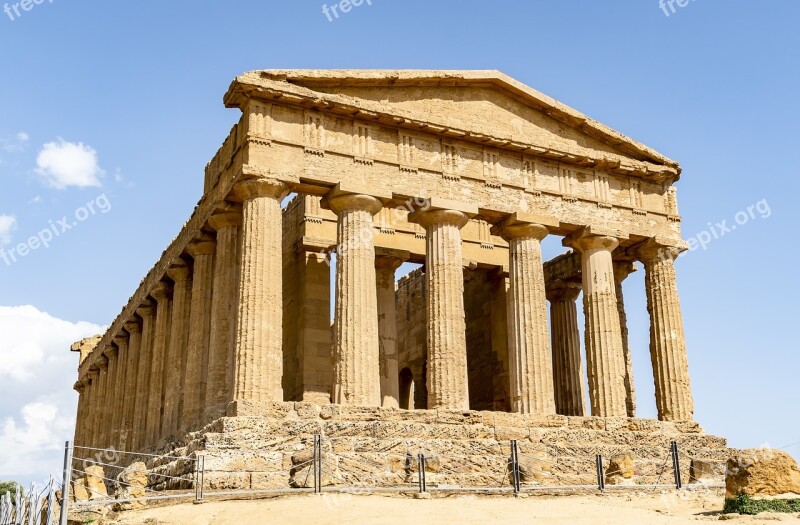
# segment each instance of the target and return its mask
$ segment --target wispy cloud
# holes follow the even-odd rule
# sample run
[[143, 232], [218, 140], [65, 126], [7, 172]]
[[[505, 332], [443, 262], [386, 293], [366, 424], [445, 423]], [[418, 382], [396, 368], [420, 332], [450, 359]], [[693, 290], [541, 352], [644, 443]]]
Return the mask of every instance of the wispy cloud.
[[16, 217], [8, 215], [0, 215], [0, 246], [8, 245], [11, 241], [11, 235], [12, 231], [16, 228], [17, 222]]
[[37, 167], [35, 172], [46, 186], [62, 190], [71, 187], [100, 187], [104, 172], [99, 165], [97, 152], [91, 147], [82, 143], [71, 143], [60, 138], [56, 141], [45, 144], [37, 157]]

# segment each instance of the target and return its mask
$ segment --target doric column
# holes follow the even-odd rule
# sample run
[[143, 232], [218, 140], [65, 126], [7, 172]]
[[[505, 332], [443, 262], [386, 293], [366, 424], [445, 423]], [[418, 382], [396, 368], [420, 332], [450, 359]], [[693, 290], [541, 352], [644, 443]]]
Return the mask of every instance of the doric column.
[[206, 388], [207, 383], [206, 379], [209, 356], [209, 340], [211, 328], [212, 297], [214, 268], [214, 256], [217, 243], [210, 237], [201, 237], [198, 241], [188, 245], [187, 250], [194, 260], [189, 325], [188, 353], [183, 391], [183, 402], [181, 414], [181, 430], [192, 430], [200, 425], [204, 407]]
[[379, 357], [381, 404], [384, 408], [399, 408], [399, 376], [398, 359], [396, 343], [397, 332], [396, 328], [395, 273], [402, 263], [409, 258], [410, 253], [391, 250], [397, 253], [380, 253], [376, 258], [377, 302], [379, 344]]
[[95, 399], [96, 415], [95, 424], [96, 448], [106, 449], [109, 445], [107, 437], [109, 428], [108, 415], [107, 395], [108, 389], [108, 368], [109, 360], [103, 353], [94, 361], [99, 369], [99, 374], [97, 380], [98, 389], [97, 390], [97, 396]]
[[214, 419], [224, 414], [231, 392], [233, 373], [232, 365], [234, 338], [234, 331], [236, 324], [236, 303], [239, 269], [239, 239], [242, 217], [239, 211], [218, 213], [210, 218], [209, 225], [217, 231], [215, 265], [212, 292], [211, 323], [205, 403], [206, 419]]
[[185, 377], [191, 301], [192, 282], [190, 269], [182, 261], [178, 261], [166, 271], [167, 276], [174, 281], [171, 319], [169, 337], [168, 352], [164, 367], [165, 374], [164, 395], [164, 420], [162, 426], [162, 432], [164, 437], [176, 436], [180, 427], [180, 413]]
[[164, 369], [165, 361], [168, 351], [170, 318], [172, 306], [172, 290], [166, 283], [160, 282], [150, 293], [157, 303], [155, 322], [155, 327], [150, 368], [150, 379], [147, 409], [148, 414], [146, 429], [146, 445], [147, 449], [153, 449], [163, 436], [162, 432], [165, 376]]
[[73, 443], [78, 446], [86, 446], [84, 440], [86, 420], [87, 402], [88, 390], [87, 386], [88, 380], [84, 382], [84, 379], [81, 378], [75, 383], [73, 388], [79, 395], [74, 437], [73, 438]]
[[151, 380], [150, 365], [152, 360], [155, 331], [155, 315], [156, 309], [153, 301], [147, 300], [135, 311], [142, 318], [141, 341], [141, 350], [138, 360], [137, 386], [136, 390], [134, 419], [132, 435], [132, 451], [139, 452], [144, 451], [147, 436], [146, 430], [150, 416], [148, 412], [150, 386]]
[[233, 194], [242, 204], [241, 248], [238, 261], [239, 275], [235, 304], [237, 308], [232, 363], [233, 378], [231, 393], [225, 400], [236, 404], [230, 408], [231, 414], [244, 415], [269, 403], [283, 401], [282, 376], [283, 372], [282, 331], [283, 316], [282, 275], [282, 221], [281, 202], [290, 190], [290, 185], [285, 181], [264, 177], [255, 177], [238, 183]]
[[548, 288], [547, 297], [551, 304], [550, 314], [552, 335], [551, 339], [554, 373], [554, 386], [556, 409], [558, 414], [569, 416], [582, 416], [586, 414], [584, 381], [576, 301], [581, 290], [579, 285], [562, 282]]
[[98, 446], [96, 427], [96, 423], [98, 420], [98, 409], [97, 400], [99, 396], [99, 389], [98, 382], [100, 369], [96, 365], [92, 364], [88, 371], [88, 376], [89, 384], [87, 388], [88, 393], [86, 410], [87, 414], [82, 446], [93, 447]]
[[340, 185], [329, 193], [323, 204], [338, 216], [334, 336], [334, 372], [333, 401], [337, 404], [372, 406], [381, 406], [381, 397], [378, 319], [377, 300], [373, 217], [382, 209], [383, 203], [380, 198], [362, 193], [348, 191]]
[[587, 228], [565, 239], [565, 244], [571, 245], [582, 253], [582, 273], [584, 300], [584, 312], [586, 324], [585, 334], [588, 375], [592, 415], [603, 417], [622, 417], [627, 416], [625, 388], [625, 364], [616, 295], [612, 257], [611, 253], [619, 245], [619, 237], [603, 234], [596, 234], [597, 229]]
[[113, 445], [116, 450], [124, 450], [125, 429], [124, 424], [125, 397], [126, 393], [129, 358], [128, 335], [123, 333], [114, 337], [113, 340], [118, 349], [117, 360], [117, 367], [115, 375], [114, 411], [113, 414], [113, 426], [115, 433]]
[[647, 306], [651, 321], [650, 336], [650, 350], [655, 384], [656, 402], [659, 420], [670, 421], [688, 421], [693, 419], [694, 405], [690, 382], [682, 316], [677, 288], [674, 260], [685, 247], [681, 245], [666, 245], [650, 239], [640, 248], [639, 253], [645, 268], [645, 286], [647, 297]]
[[550, 348], [547, 314], [547, 305], [541, 249], [541, 242], [549, 233], [548, 227], [558, 227], [558, 220], [522, 213], [514, 213], [494, 229], [509, 243], [510, 309], [511, 347], [509, 351], [510, 398], [512, 412], [547, 415], [556, 413], [554, 393], [552, 354]]
[[119, 378], [119, 352], [116, 346], [109, 344], [104, 353], [108, 360], [108, 366], [107, 383], [105, 388], [106, 406], [106, 423], [105, 440], [107, 443], [103, 448], [116, 449], [119, 436], [119, 428], [117, 425], [117, 409]]
[[632, 359], [629, 340], [629, 336], [622, 283], [630, 274], [636, 271], [635, 263], [628, 261], [614, 261], [614, 269], [615, 285], [620, 323], [621, 334], [623, 347], [623, 352], [625, 363], [625, 376], [626, 404], [627, 416], [632, 418], [636, 416], [636, 406]]
[[469, 410], [469, 400], [464, 294], [462, 250], [460, 231], [477, 212], [477, 207], [432, 198], [428, 207], [410, 214], [409, 220], [420, 224], [426, 231], [426, 267], [427, 347], [428, 352], [427, 365], [428, 408]]
[[132, 451], [133, 435], [136, 430], [134, 426], [134, 419], [137, 391], [140, 387], [138, 377], [140, 366], [142, 333], [139, 321], [132, 320], [125, 323], [124, 328], [128, 334], [126, 351], [123, 355], [127, 354], [126, 361], [125, 387], [123, 394], [123, 403], [120, 448], [125, 451]]

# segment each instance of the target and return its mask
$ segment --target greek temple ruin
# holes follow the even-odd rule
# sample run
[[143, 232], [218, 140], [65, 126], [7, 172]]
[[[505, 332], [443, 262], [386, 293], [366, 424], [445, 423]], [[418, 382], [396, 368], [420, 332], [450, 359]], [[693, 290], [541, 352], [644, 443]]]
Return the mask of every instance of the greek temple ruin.
[[[696, 436], [698, 449], [724, 450], [724, 440], [705, 435], [695, 422], [675, 263], [684, 248], [674, 185], [682, 173], [678, 163], [497, 71], [265, 70], [236, 77], [224, 98], [225, 107], [241, 110], [241, 117], [205, 170], [203, 195], [191, 216], [100, 339], [80, 347], [76, 445], [147, 452], [171, 450], [204, 433], [222, 434], [264, 420], [261, 445], [239, 441], [242, 448], [263, 446], [280, 433], [301, 440], [315, 432], [331, 435], [345, 427], [372, 439], [404, 429], [420, 441], [445, 432], [442, 425], [481, 426], [498, 442], [519, 430], [529, 440], [538, 430], [586, 428], [611, 434], [629, 432]], [[636, 419], [636, 399], [621, 282], [638, 267], [644, 271], [658, 421]], [[560, 237], [565, 254], [543, 262], [541, 244], [546, 236]], [[405, 261], [422, 266], [398, 280], [395, 273]], [[578, 297], [585, 317], [583, 350], [578, 323]], [[253, 473], [241, 486], [256, 486]]]

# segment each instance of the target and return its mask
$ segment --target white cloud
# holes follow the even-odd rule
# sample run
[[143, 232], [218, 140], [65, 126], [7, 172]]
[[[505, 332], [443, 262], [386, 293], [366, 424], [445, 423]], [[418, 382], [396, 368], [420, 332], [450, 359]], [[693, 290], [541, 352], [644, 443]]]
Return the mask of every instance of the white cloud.
[[13, 381], [24, 382], [39, 376], [43, 367], [65, 365], [75, 360], [75, 355], [70, 353], [69, 348], [72, 343], [80, 339], [101, 333], [102, 327], [92, 323], [82, 322], [74, 323], [56, 318], [31, 306], [6, 307], [0, 305], [0, 363], [4, 363], [0, 371], [0, 382], [9, 379]]
[[3, 477], [26, 483], [44, 481], [48, 475], [59, 471], [64, 441], [72, 438], [77, 395], [71, 388], [77, 378], [78, 355], [68, 350], [73, 342], [102, 332], [105, 328], [95, 324], [83, 322], [74, 323], [56, 318], [32, 306], [0, 307], [0, 383], [10, 395], [0, 397], [0, 463]]
[[14, 216], [4, 215], [0, 215], [0, 247], [9, 244], [11, 241], [11, 232], [16, 228], [17, 222], [16, 218]]
[[0, 138], [0, 150], [9, 153], [17, 153], [25, 150], [30, 137], [27, 132], [21, 131], [16, 134], [14, 139], [10, 139]]
[[73, 143], [58, 139], [58, 141], [45, 144], [38, 155], [36, 172], [46, 185], [58, 189], [65, 189], [71, 186], [80, 187], [101, 187], [100, 178], [105, 174], [99, 166], [97, 152], [89, 146], [82, 143]]
[[58, 463], [53, 462], [63, 450], [63, 443], [74, 431], [74, 424], [70, 417], [62, 413], [56, 404], [42, 400], [29, 403], [23, 406], [20, 411], [21, 423], [12, 417], [7, 417], [0, 428], [0, 459], [3, 463], [5, 473], [18, 476], [27, 476], [26, 482], [32, 479], [40, 483], [45, 481], [48, 474], [58, 474]]

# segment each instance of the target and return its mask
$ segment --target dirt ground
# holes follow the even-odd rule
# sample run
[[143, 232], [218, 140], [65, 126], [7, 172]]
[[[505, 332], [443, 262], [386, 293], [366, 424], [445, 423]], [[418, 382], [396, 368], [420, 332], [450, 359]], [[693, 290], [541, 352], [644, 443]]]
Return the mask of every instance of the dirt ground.
[[722, 515], [723, 496], [718, 492], [685, 492], [679, 495], [673, 491], [662, 493], [641, 493], [549, 496], [533, 495], [528, 497], [463, 495], [437, 496], [432, 499], [420, 500], [398, 496], [333, 494], [313, 495], [307, 494], [246, 501], [211, 501], [198, 505], [187, 503], [119, 514], [116, 523], [123, 525], [190, 525], [311, 524], [363, 525], [414, 524], [485, 524], [489, 523], [518, 524], [544, 523], [549, 525], [566, 524], [621, 525], [678, 524], [721, 521], [750, 524], [784, 522], [800, 524], [800, 514], [763, 514], [751, 517], [745, 516]]

